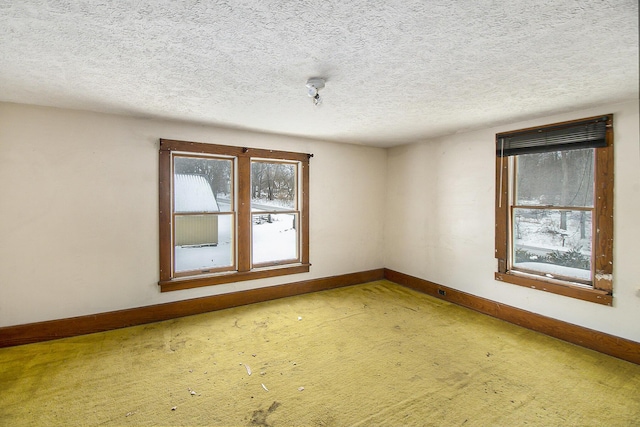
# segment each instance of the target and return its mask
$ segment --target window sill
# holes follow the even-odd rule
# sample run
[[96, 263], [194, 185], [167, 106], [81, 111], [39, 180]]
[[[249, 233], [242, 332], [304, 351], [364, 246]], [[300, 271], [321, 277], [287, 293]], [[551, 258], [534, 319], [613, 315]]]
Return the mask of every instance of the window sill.
[[495, 272], [495, 280], [508, 283], [570, 297], [590, 302], [611, 306], [613, 301], [613, 296], [605, 291], [578, 286], [562, 281], [550, 279], [534, 277], [514, 272], [509, 272], [505, 273]]
[[171, 280], [163, 281], [158, 282], [161, 292], [165, 292], [195, 288], [251, 280], [294, 274], [309, 272], [311, 264], [296, 264], [294, 265], [282, 266], [259, 269], [255, 269], [247, 272], [238, 272], [236, 271], [204, 276], [193, 276], [182, 278], [175, 278]]

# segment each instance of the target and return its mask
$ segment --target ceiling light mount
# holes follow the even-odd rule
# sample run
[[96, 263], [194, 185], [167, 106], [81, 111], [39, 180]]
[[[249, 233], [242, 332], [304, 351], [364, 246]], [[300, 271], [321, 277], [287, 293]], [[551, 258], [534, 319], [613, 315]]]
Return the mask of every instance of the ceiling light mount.
[[325, 79], [321, 78], [314, 77], [309, 79], [306, 84], [307, 90], [308, 88], [308, 93], [309, 97], [313, 98], [314, 105], [318, 106], [322, 101], [322, 100], [319, 94], [319, 90], [325, 87]]

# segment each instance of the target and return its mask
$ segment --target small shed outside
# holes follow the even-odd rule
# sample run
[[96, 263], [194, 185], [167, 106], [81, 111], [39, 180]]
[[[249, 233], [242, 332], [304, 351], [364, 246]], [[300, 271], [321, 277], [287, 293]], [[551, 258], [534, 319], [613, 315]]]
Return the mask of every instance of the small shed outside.
[[218, 215], [212, 213], [219, 212], [219, 208], [210, 185], [203, 176], [190, 174], [174, 174], [174, 202], [175, 224], [174, 245], [179, 246], [204, 246], [209, 245], [216, 246], [218, 242]]

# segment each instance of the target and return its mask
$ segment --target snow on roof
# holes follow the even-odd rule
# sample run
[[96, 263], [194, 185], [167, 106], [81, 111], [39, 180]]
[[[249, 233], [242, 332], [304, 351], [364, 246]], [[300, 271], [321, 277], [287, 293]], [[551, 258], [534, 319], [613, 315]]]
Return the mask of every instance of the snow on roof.
[[219, 208], [210, 185], [203, 176], [187, 174], [174, 174], [174, 212], [218, 212]]

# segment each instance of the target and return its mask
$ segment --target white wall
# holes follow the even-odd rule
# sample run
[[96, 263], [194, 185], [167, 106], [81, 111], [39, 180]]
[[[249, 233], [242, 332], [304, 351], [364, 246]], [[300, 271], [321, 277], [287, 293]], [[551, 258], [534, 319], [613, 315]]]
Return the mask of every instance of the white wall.
[[[387, 212], [385, 226], [385, 267], [492, 300], [596, 330], [640, 342], [640, 148], [638, 100], [611, 105], [430, 140], [422, 143], [389, 149], [387, 171], [388, 179]], [[614, 113], [615, 162], [614, 239], [614, 306], [609, 307], [500, 282], [494, 280], [497, 263], [494, 256], [495, 140], [495, 134], [499, 132], [598, 115]]]
[[[638, 101], [631, 101], [446, 137], [387, 150], [185, 124], [69, 110], [0, 103], [0, 327], [143, 306], [270, 285], [386, 267], [505, 304], [640, 342], [640, 220], [640, 148]], [[311, 161], [311, 273], [165, 293], [158, 290], [158, 139], [162, 137], [222, 144], [315, 153]], [[494, 137], [497, 132], [608, 113], [615, 113], [615, 188], [614, 307], [608, 307], [495, 281], [494, 236]], [[386, 199], [379, 189], [387, 187]]]
[[[128, 118], [120, 116], [14, 104], [0, 103], [0, 327], [117, 310], [277, 284], [363, 271], [383, 267], [384, 190], [386, 182], [386, 151], [381, 149], [269, 135], [163, 121]], [[312, 266], [309, 273], [166, 293], [158, 292], [158, 138], [164, 138], [314, 153], [310, 166], [310, 255]]]

